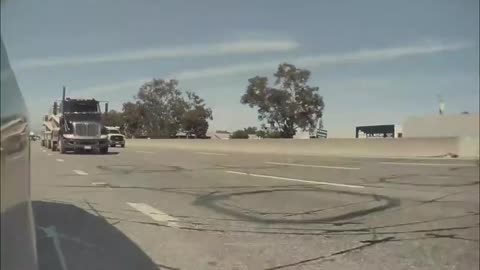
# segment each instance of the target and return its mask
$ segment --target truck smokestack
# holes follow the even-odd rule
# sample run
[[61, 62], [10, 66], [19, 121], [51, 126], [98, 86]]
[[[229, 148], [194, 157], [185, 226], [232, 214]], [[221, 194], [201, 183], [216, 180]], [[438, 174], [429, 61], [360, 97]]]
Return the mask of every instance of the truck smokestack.
[[105, 109], [104, 114], [107, 115], [108, 111], [108, 102], [106, 102], [105, 105]]
[[65, 99], [66, 93], [66, 88], [67, 87], [63, 86], [62, 101], [62, 103]]
[[56, 101], [55, 101], [53, 105], [53, 115], [57, 115], [58, 111], [58, 105]]

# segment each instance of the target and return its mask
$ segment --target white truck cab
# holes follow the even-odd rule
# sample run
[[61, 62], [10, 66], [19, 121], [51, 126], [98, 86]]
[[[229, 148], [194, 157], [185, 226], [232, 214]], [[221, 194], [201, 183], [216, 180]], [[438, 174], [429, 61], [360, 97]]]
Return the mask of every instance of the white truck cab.
[[108, 135], [108, 139], [110, 146], [110, 147], [114, 147], [118, 145], [122, 146], [120, 147], [125, 147], [125, 137], [124, 135], [120, 133], [120, 131], [119, 127], [105, 126], [106, 130], [107, 128]]

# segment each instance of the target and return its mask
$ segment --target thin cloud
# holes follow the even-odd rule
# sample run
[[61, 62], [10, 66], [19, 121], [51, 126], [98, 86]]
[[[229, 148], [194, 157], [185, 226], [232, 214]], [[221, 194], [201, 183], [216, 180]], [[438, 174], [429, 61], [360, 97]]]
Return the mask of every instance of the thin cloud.
[[172, 48], [158, 48], [121, 52], [117, 52], [109, 54], [72, 57], [54, 57], [31, 59], [20, 61], [16, 66], [17, 69], [31, 69], [51, 67], [57, 67], [104, 63], [139, 61], [144, 60], [163, 59], [187, 57], [218, 56], [222, 55], [239, 54], [250, 54], [270, 52], [278, 52], [289, 51], [295, 49], [300, 45], [296, 42], [291, 40], [246, 40], [240, 41], [205, 45], [185, 46], [180, 46]]
[[193, 70], [188, 70], [173, 74], [167, 77], [187, 80], [192, 79], [204, 78], [248, 72], [254, 70], [261, 70], [274, 67], [282, 62], [289, 62], [298, 66], [308, 68], [332, 65], [350, 64], [371, 62], [392, 60], [400, 58], [439, 53], [444, 52], [461, 50], [472, 46], [467, 43], [440, 44], [442, 43], [419, 46], [410, 46], [379, 49], [368, 49], [345, 53], [340, 53], [326, 54], [271, 61], [242, 64]]
[[[270, 61], [249, 63], [234, 65], [204, 68], [205, 69], [186, 70], [170, 74], [163, 78], [172, 78], [184, 81], [222, 76], [229, 76], [239, 74], [255, 72], [275, 68], [280, 62], [289, 62], [303, 68], [311, 68], [335, 65], [343, 65], [374, 62], [387, 61], [403, 58], [457, 51], [471, 47], [472, 45], [468, 43], [433, 43], [425, 45], [397, 47], [380, 49], [366, 49], [353, 52], [325, 54], [301, 57], [289, 59], [279, 59]], [[140, 80], [139, 79], [118, 83], [93, 87], [84, 90], [95, 90], [94, 92], [112, 91], [129, 87], [139, 88], [142, 83], [148, 80]]]

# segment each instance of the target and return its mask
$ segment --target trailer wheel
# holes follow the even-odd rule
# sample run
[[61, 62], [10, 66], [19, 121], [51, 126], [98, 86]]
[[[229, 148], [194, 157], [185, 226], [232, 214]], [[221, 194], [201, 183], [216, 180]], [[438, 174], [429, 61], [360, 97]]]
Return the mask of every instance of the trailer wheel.
[[57, 144], [59, 144], [53, 141], [52, 144], [51, 150], [54, 152], [57, 151]]
[[53, 141], [49, 140], [47, 142], [47, 149], [51, 149], [52, 147], [52, 142]]

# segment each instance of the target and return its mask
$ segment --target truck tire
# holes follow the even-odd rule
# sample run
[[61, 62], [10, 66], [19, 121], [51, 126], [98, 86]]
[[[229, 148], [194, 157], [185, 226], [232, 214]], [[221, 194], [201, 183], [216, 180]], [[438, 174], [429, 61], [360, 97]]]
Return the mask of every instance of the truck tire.
[[49, 140], [47, 142], [47, 149], [51, 149], [52, 147], [52, 142], [53, 141]]
[[125, 144], [122, 144], [121, 147], [124, 148], [125, 146]]
[[54, 152], [57, 151], [57, 145], [58, 143], [53, 141], [52, 144], [51, 150]]
[[65, 154], [66, 152], [65, 146], [62, 139], [59, 139], [58, 143], [59, 145], [59, 150], [61, 154]]
[[42, 139], [41, 142], [41, 146], [44, 147], [45, 147], [45, 140]]
[[103, 147], [101, 148], [100, 149], [100, 153], [103, 154], [107, 154], [108, 152], [108, 147]]

